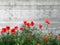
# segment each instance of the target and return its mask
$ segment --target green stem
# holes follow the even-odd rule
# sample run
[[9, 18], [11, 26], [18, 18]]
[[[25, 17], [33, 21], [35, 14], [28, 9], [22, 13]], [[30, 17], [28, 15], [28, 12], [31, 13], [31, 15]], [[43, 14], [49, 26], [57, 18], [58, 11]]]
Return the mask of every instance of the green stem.
[[49, 33], [48, 27], [48, 24], [47, 23], [46, 30], [48, 30]]

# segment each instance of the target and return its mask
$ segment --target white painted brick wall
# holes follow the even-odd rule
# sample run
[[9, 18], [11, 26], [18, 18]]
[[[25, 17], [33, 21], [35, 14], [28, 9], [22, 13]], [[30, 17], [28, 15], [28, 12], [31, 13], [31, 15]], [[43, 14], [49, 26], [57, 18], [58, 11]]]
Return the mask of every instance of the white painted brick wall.
[[20, 27], [24, 19], [25, 20], [30, 20], [28, 21], [33, 20], [37, 23], [35, 24], [39, 23], [42, 23], [43, 25], [44, 19], [49, 18], [51, 21], [53, 23], [49, 26], [50, 30], [52, 30], [57, 29], [58, 31], [57, 27], [58, 29], [60, 26], [60, 0], [0, 0], [0, 27], [5, 27], [7, 25], [11, 25], [12, 28], [14, 25], [19, 25]]

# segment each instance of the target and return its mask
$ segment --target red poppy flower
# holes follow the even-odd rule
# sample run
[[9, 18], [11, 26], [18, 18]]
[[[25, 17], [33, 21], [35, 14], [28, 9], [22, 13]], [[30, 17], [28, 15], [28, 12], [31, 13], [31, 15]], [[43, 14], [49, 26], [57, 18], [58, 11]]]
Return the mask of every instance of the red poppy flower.
[[24, 21], [25, 26], [27, 23], [27, 21]]
[[43, 25], [42, 27], [42, 24], [39, 24], [39, 28], [42, 29]]
[[15, 26], [15, 29], [18, 29], [18, 26]]
[[30, 36], [29, 34], [27, 37], [27, 38], [29, 41], [31, 37]]
[[31, 26], [34, 26], [34, 22], [32, 20], [31, 22]]
[[24, 30], [23, 26], [22, 28], [21, 26], [20, 30]]
[[36, 45], [40, 45], [38, 42]]
[[14, 28], [11, 29], [11, 34], [15, 34], [16, 33], [16, 29]]
[[29, 22], [26, 24], [28, 28], [29, 26], [30, 28], [31, 24]]
[[10, 26], [6, 26], [6, 29], [9, 30], [10, 30]]
[[46, 35], [44, 38], [43, 36], [43, 40], [46, 41], [47, 39]]
[[57, 39], [60, 40], [60, 36], [57, 36]]
[[50, 24], [50, 20], [46, 19], [45, 22], [45, 23]]
[[2, 28], [1, 33], [6, 33], [7, 29], [6, 31], [6, 28]]

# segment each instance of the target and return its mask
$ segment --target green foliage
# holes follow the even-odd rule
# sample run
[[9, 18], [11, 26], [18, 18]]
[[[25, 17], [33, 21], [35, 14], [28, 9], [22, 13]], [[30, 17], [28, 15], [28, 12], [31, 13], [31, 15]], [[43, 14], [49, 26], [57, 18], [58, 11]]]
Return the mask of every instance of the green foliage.
[[[60, 41], [59, 39], [58, 41], [56, 36], [48, 36], [51, 38], [46, 37], [49, 39], [45, 41], [43, 39], [44, 35], [45, 37], [44, 33], [43, 33], [38, 29], [35, 27], [30, 28], [23, 26], [24, 28], [25, 29], [21, 32], [23, 33], [21, 33], [17, 31], [16, 34], [11, 34], [7, 33], [7, 35], [3, 34], [2, 35], [1, 37], [0, 35], [0, 45], [38, 45], [36, 44], [43, 45], [60, 45]], [[31, 37], [26, 37], [29, 36]], [[35, 30], [36, 32], [34, 32]], [[37, 32], [37, 31], [38, 31], [39, 32]]]

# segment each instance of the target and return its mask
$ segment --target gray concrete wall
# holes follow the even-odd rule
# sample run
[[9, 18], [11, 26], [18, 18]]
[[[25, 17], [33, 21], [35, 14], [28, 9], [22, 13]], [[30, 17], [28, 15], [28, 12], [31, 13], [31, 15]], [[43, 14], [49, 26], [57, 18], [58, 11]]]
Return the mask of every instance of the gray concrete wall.
[[22, 24], [23, 20], [30, 20], [28, 21], [33, 20], [34, 20], [37, 26], [39, 22], [40, 23], [44, 24], [44, 28], [42, 29], [46, 30], [45, 29], [44, 19], [49, 18], [51, 21], [51, 25], [49, 26], [49, 30], [52, 31], [56, 31], [54, 30], [58, 31], [59, 34], [60, 32], [59, 33], [60, 27], [60, 0], [0, 0], [0, 27], [5, 27], [6, 25], [10, 25], [12, 28], [15, 24], [16, 25], [22, 26], [19, 24]]

